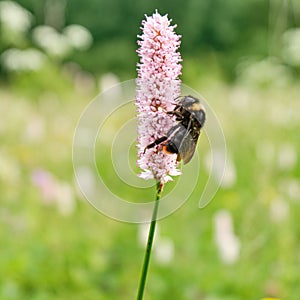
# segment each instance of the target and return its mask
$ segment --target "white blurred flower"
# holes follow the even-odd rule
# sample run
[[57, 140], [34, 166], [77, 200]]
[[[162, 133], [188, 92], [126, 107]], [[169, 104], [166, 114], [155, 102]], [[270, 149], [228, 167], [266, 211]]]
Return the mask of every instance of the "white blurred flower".
[[74, 82], [75, 88], [78, 93], [91, 92], [94, 90], [96, 85], [94, 76], [90, 73], [83, 71], [79, 71], [75, 74], [74, 78]]
[[234, 164], [232, 160], [229, 155], [226, 158], [226, 165], [224, 169], [224, 155], [223, 151], [218, 149], [214, 149], [214, 154], [213, 156], [215, 160], [216, 161], [212, 162], [212, 153], [210, 152], [207, 153], [204, 158], [204, 163], [205, 167], [209, 173], [211, 170], [211, 175], [215, 178], [217, 182], [221, 181], [221, 186], [224, 188], [229, 188], [233, 186], [235, 184], [236, 180], [236, 169]]
[[76, 49], [81, 50], [85, 50], [89, 48], [92, 44], [93, 40], [92, 36], [89, 30], [84, 27], [83, 26], [74, 24], [75, 25], [70, 25], [65, 28], [64, 27], [63, 33], [67, 38], [70, 44]]
[[24, 50], [20, 50], [15, 48], [11, 48], [3, 52], [0, 57], [1, 63], [5, 69], [9, 70], [10, 71], [34, 71], [40, 69], [43, 65], [46, 59], [45, 55], [38, 50], [31, 48], [29, 48]]
[[283, 221], [286, 220], [289, 214], [289, 207], [286, 201], [285, 201], [281, 198], [277, 198], [271, 202], [270, 211], [270, 216], [273, 221], [278, 223]]
[[91, 92], [95, 90], [96, 85], [96, 81], [94, 76], [90, 73], [83, 70], [82, 69], [80, 65], [74, 62], [68, 62], [63, 64], [62, 69], [63, 74], [64, 74], [69, 77], [73, 81], [75, 88], [78, 93], [82, 93]]
[[101, 93], [105, 91], [105, 102], [109, 103], [110, 102], [111, 103], [122, 96], [122, 90], [118, 76], [113, 73], [104, 73], [100, 78], [98, 82], [98, 86]]
[[[81, 189], [83, 192], [84, 190], [87, 195], [90, 194], [95, 193], [97, 184], [96, 186], [95, 178], [90, 168], [86, 167], [81, 167], [77, 169], [76, 170], [76, 175], [77, 179], [80, 179], [80, 188], [77, 183], [76, 186], [77, 187], [78, 187], [77, 193], [79, 197], [82, 197], [82, 194]], [[87, 145], [87, 144], [84, 140], [82, 144], [83, 145]]]
[[12, 1], [1, 1], [0, 4], [0, 21], [2, 25], [16, 32], [21, 32], [19, 33], [25, 32], [30, 28], [32, 21], [32, 14], [27, 10], [21, 6], [17, 3]]
[[242, 88], [239, 86], [235, 86], [231, 91], [230, 96], [230, 100], [233, 107], [239, 111], [246, 111], [249, 109], [250, 101], [250, 95], [248, 91], [244, 88]]
[[33, 31], [32, 36], [33, 34], [33, 39], [37, 45], [43, 49], [50, 55], [57, 57], [64, 57], [68, 54], [69, 54], [72, 49], [71, 45], [68, 39], [63, 35], [56, 31], [53, 27], [42, 25], [41, 26], [37, 26]]
[[264, 86], [279, 86], [279, 87], [287, 85], [291, 80], [291, 74], [288, 68], [282, 64], [280, 64], [274, 57], [270, 57], [260, 61], [256, 61], [252, 62], [242, 63], [237, 67], [239, 75], [239, 80], [242, 82], [251, 86], [259, 86], [257, 87]]
[[214, 214], [214, 236], [217, 247], [221, 258], [223, 262], [227, 264], [231, 264], [237, 261], [239, 257], [240, 253], [240, 242], [238, 238], [234, 232], [233, 223], [231, 214], [226, 210], [221, 210]]
[[271, 121], [274, 125], [286, 128], [296, 126], [296, 124], [298, 124], [299, 119], [298, 114], [298, 110], [293, 107], [293, 106], [283, 102], [277, 102], [276, 104], [275, 100], [270, 108], [268, 113], [266, 117]]
[[[149, 230], [150, 228], [150, 224], [148, 223], [143, 223], [138, 225], [138, 241], [141, 247], [145, 247], [146, 248], [148, 237]], [[156, 228], [155, 230], [153, 244], [153, 249], [156, 245], [157, 241], [159, 238], [159, 224], [156, 224]]]
[[291, 178], [287, 179], [280, 181], [279, 186], [280, 192], [283, 193], [284, 193], [293, 200], [296, 201], [300, 202], [300, 179], [298, 178]]
[[282, 37], [283, 41], [283, 56], [286, 62], [293, 66], [300, 66], [300, 28], [292, 28], [285, 32]]
[[45, 120], [40, 116], [33, 116], [29, 119], [24, 132], [24, 137], [27, 141], [31, 142], [38, 141], [44, 137], [45, 135]]
[[[112, 97], [117, 97], [121, 95], [121, 88], [119, 84], [120, 82], [118, 76], [112, 73], [107, 73], [103, 75], [102, 75], [99, 81], [99, 88], [101, 92], [109, 90], [109, 95], [110, 93]], [[110, 88], [115, 87], [112, 89]]]
[[71, 215], [73, 212], [75, 208], [74, 194], [73, 190], [69, 184], [65, 183], [61, 183], [59, 184], [58, 184], [55, 190], [56, 201], [56, 205], [58, 210], [61, 215], [66, 216]]
[[281, 146], [278, 153], [278, 167], [283, 170], [289, 170], [293, 169], [296, 165], [297, 161], [297, 153], [295, 147], [291, 144], [285, 144]]
[[228, 156], [227, 155], [226, 161], [226, 165], [221, 185], [224, 188], [229, 188], [233, 186], [236, 182], [236, 169], [232, 159]]
[[[154, 235], [153, 246], [153, 253], [154, 257], [157, 262], [158, 263], [162, 265], [166, 265], [170, 263], [174, 257], [174, 245], [173, 241], [169, 238], [163, 237], [160, 236], [159, 224], [156, 224], [156, 229]], [[138, 224], [138, 242], [140, 246], [146, 248], [150, 226], [150, 224], [146, 223], [142, 224]]]
[[154, 256], [157, 262], [162, 265], [165, 265], [170, 264], [174, 257], [174, 245], [173, 241], [169, 238], [164, 237], [166, 238], [161, 238], [157, 240], [156, 246], [154, 249]]

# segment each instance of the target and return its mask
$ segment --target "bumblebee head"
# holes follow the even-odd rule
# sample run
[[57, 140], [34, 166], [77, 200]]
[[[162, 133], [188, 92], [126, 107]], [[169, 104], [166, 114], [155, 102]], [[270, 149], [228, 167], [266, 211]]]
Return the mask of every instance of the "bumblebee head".
[[188, 110], [194, 105], [200, 104], [200, 101], [196, 98], [190, 95], [186, 96], [183, 96], [178, 99], [178, 105], [179, 105]]
[[184, 96], [179, 99], [178, 104], [179, 105], [185, 109], [186, 111], [190, 112], [199, 123], [202, 128], [204, 124], [206, 119], [206, 115], [204, 106], [200, 103], [199, 99], [196, 98], [190, 95], [186, 96]]
[[201, 108], [198, 111], [194, 112], [194, 116], [197, 120], [199, 123], [201, 127], [203, 127], [206, 120], [206, 113], [204, 108], [201, 104]]

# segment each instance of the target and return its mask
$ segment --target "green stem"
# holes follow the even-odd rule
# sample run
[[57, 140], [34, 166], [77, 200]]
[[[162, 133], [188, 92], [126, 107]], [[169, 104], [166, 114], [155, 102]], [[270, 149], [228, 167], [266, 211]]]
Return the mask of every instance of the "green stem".
[[150, 258], [152, 247], [154, 236], [155, 231], [157, 214], [158, 210], [159, 201], [161, 197], [163, 186], [164, 185], [159, 182], [158, 181], [156, 188], [157, 188], [156, 195], [156, 199], [154, 207], [152, 216], [152, 220], [150, 226], [148, 237], [147, 245], [145, 254], [144, 259], [140, 281], [137, 297], [137, 300], [142, 300], [145, 286], [148, 269]]

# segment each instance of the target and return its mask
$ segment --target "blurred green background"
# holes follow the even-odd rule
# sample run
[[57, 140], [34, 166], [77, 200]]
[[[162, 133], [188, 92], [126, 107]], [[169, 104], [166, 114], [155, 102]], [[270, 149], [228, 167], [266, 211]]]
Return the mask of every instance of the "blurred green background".
[[[143, 243], [145, 227], [114, 221], [98, 213], [83, 197], [76, 186], [72, 164], [72, 139], [76, 124], [85, 106], [100, 92], [119, 82], [136, 77], [137, 49], [136, 41], [144, 14], [151, 15], [157, 7], [161, 14], [167, 13], [177, 27], [176, 32], [182, 35], [183, 82], [201, 93], [215, 110], [221, 122], [227, 142], [228, 162], [223, 183], [213, 201], [203, 209], [198, 209], [198, 200], [207, 177], [209, 146], [204, 136], [198, 146], [202, 170], [197, 187], [186, 204], [171, 216], [159, 222], [159, 236], [155, 245], [147, 285], [145, 299], [237, 300], [242, 299], [260, 299], [268, 296], [299, 300], [300, 290], [300, 179], [299, 154], [300, 104], [299, 100], [300, 44], [300, 2], [296, 0], [229, 0], [225, 1], [215, 0], [158, 1], [104, 0], [22, 0], [18, 1], [0, 1], [0, 142], [0, 239], [0, 299], [135, 299], [144, 251]], [[100, 161], [101, 171], [113, 190], [134, 201], [143, 197], [149, 202], [154, 196], [154, 187], [144, 190], [129, 188], [121, 184], [110, 162], [105, 159]], [[135, 149], [131, 145], [130, 160], [134, 169]], [[100, 148], [109, 153], [109, 147], [104, 143]]]

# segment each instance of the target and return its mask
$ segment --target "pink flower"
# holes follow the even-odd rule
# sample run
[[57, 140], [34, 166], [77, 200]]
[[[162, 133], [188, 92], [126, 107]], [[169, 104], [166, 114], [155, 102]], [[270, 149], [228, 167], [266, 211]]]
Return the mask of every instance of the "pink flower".
[[51, 173], [48, 172], [43, 170], [37, 169], [32, 174], [32, 181], [34, 185], [40, 189], [43, 197], [43, 198], [47, 204], [48, 203], [52, 202], [54, 197], [55, 197], [55, 191], [56, 183], [54, 178]]
[[176, 121], [165, 112], [174, 109], [174, 99], [180, 95], [180, 85], [181, 81], [178, 78], [181, 73], [181, 66], [179, 63], [181, 59], [180, 53], [177, 51], [180, 45], [180, 37], [173, 31], [176, 26], [171, 26], [167, 16], [161, 16], [157, 11], [150, 17], [146, 16], [146, 20], [142, 22], [142, 28], [143, 32], [138, 42], [139, 48], [137, 51], [140, 57], [140, 63], [138, 63], [138, 72], [136, 98], [136, 103], [138, 115], [138, 159], [137, 164], [144, 171], [140, 174], [140, 178], [149, 179], [153, 178], [163, 183], [172, 180], [171, 176], [179, 175], [181, 173], [177, 169], [176, 154], [172, 155], [164, 153], [161, 144], [144, 152], [145, 147], [158, 138], [164, 136], [172, 126], [176, 125]]
[[42, 199], [46, 205], [52, 205], [56, 206], [58, 210], [62, 215], [66, 216], [72, 214], [75, 208], [75, 200], [73, 191], [71, 186], [67, 183], [59, 181], [50, 173], [47, 171], [38, 169], [33, 171], [32, 176], [32, 182], [40, 191], [42, 195]]

